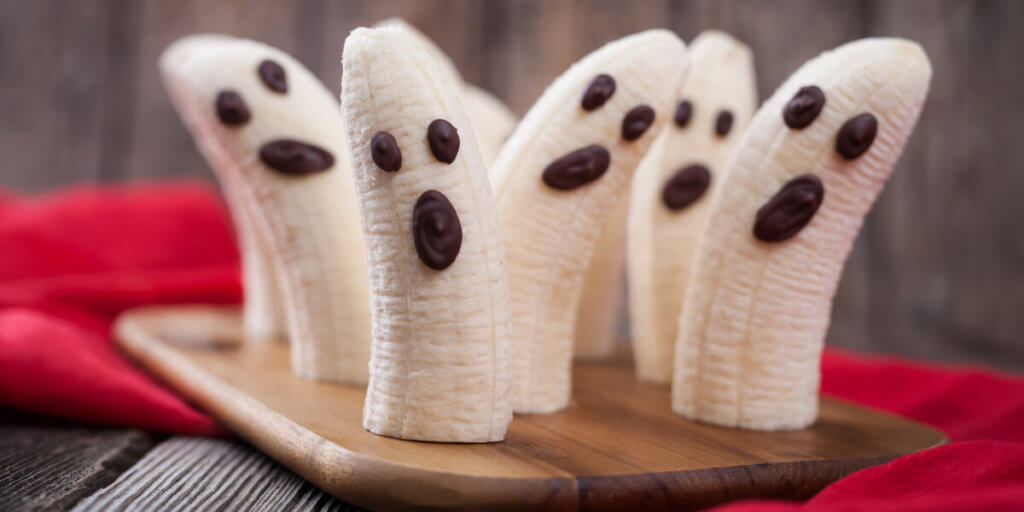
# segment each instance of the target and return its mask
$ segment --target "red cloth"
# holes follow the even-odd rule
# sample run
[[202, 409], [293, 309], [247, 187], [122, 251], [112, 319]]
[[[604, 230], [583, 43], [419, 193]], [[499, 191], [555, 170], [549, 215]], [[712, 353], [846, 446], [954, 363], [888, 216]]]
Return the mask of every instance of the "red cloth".
[[[233, 303], [241, 300], [238, 256], [226, 211], [214, 188], [196, 181], [116, 187], [81, 187], [32, 199], [0, 190], [0, 404], [89, 422], [212, 436], [223, 433], [214, 421], [162, 387], [119, 355], [108, 335], [112, 317], [130, 307], [155, 303]], [[1024, 510], [1024, 379], [979, 368], [953, 368], [827, 350], [823, 360], [823, 392], [926, 422], [945, 431], [955, 442], [856, 473], [832, 485], [806, 503], [750, 501], [723, 506], [725, 511], [860, 510]]]

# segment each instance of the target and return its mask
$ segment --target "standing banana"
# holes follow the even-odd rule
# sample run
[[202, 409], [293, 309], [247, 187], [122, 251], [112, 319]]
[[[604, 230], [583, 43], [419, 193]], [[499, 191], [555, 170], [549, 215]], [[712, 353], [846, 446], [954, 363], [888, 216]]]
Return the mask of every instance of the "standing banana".
[[671, 382], [674, 351], [682, 299], [688, 284], [698, 240], [708, 216], [711, 199], [724, 181], [729, 161], [756, 107], [757, 95], [752, 56], [748, 47], [725, 33], [709, 30], [701, 34], [689, 45], [690, 73], [682, 88], [673, 121], [659, 136], [636, 172], [632, 188], [628, 221], [628, 252], [629, 294], [632, 337], [637, 376], [641, 379], [667, 385]]
[[817, 416], [820, 356], [830, 315], [832, 299], [845, 260], [864, 217], [889, 176], [918, 117], [927, 93], [931, 75], [930, 63], [920, 45], [901, 39], [867, 39], [845, 44], [806, 63], [785, 82], [754, 116], [712, 204], [684, 302], [676, 349], [672, 396], [673, 410], [690, 418], [715, 424], [765, 430], [795, 429], [810, 425]]
[[461, 106], [456, 87], [417, 37], [401, 26], [354, 30], [344, 43], [342, 105], [355, 167], [355, 179], [370, 263], [373, 336], [370, 377], [363, 417], [364, 428], [376, 434], [406, 439], [453, 442], [488, 442], [502, 440], [511, 419], [508, 292], [503, 244], [484, 165], [470, 123]]
[[685, 45], [673, 33], [663, 30], [650, 30], [607, 44], [574, 65], [549, 87], [524, 118], [502, 150], [491, 171], [501, 225], [507, 239], [515, 376], [514, 407], [517, 412], [547, 413], [564, 408], [569, 404], [573, 334], [584, 275], [590, 267], [594, 249], [613, 209], [627, 192], [632, 174], [663, 121], [671, 115], [669, 110], [684, 76]]
[[477, 139], [479, 150], [484, 159], [484, 163], [489, 166], [495, 159], [505, 141], [509, 137], [517, 122], [515, 114], [497, 98], [485, 90], [465, 82], [454, 63], [432, 40], [402, 18], [390, 18], [377, 23], [374, 27], [401, 26], [430, 54], [437, 66], [437, 72], [442, 73], [461, 91], [461, 98], [463, 106]]
[[574, 355], [576, 359], [591, 361], [611, 359], [614, 355], [618, 339], [618, 328], [624, 300], [626, 217], [629, 201], [629, 194], [623, 194], [609, 216], [609, 220], [595, 248], [590, 267], [586, 273], [577, 311], [574, 335]]
[[362, 234], [356, 221], [358, 214], [343, 123], [334, 98], [308, 70], [283, 52], [256, 42], [219, 36], [189, 36], [174, 43], [162, 54], [160, 67], [171, 98], [204, 155], [221, 178], [236, 218], [251, 219], [251, 229], [241, 222], [242, 234], [255, 231], [265, 247], [283, 295], [294, 371], [302, 377], [353, 383], [366, 383], [370, 343], [370, 322], [365, 254]]

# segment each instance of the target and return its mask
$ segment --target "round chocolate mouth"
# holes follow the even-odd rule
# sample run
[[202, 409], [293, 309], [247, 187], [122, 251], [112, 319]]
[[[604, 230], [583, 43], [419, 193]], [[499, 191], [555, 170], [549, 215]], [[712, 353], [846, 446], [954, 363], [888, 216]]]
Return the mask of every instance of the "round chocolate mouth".
[[705, 165], [695, 163], [682, 167], [667, 180], [662, 190], [662, 199], [667, 208], [674, 211], [682, 210], [702, 197], [709, 187], [711, 180], [711, 172]]
[[789, 239], [801, 231], [811, 220], [823, 201], [824, 187], [820, 179], [812, 174], [804, 174], [790, 180], [766, 203], [757, 211], [753, 231], [754, 236], [758, 239], [767, 242], [779, 242]]
[[444, 270], [454, 262], [460, 250], [463, 236], [461, 224], [455, 208], [444, 194], [435, 190], [428, 190], [420, 195], [413, 208], [413, 229], [414, 244], [420, 260], [431, 269]]
[[600, 178], [607, 170], [610, 164], [610, 153], [604, 147], [594, 144], [573, 151], [559, 158], [547, 166], [542, 173], [542, 180], [548, 186], [557, 190], [571, 190], [583, 186]]

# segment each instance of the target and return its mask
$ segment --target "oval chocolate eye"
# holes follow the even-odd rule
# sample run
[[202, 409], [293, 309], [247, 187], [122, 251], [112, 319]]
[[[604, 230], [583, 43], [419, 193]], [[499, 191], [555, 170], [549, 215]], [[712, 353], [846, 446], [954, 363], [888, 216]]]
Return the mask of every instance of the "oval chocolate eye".
[[716, 134], [720, 137], [725, 137], [730, 131], [733, 124], [733, 114], [727, 110], [722, 110], [717, 115], [714, 128]]
[[691, 164], [677, 171], [665, 184], [662, 191], [662, 198], [665, 205], [671, 210], [681, 210], [703, 196], [711, 181], [711, 173], [705, 166], [698, 164]]
[[292, 139], [277, 139], [264, 144], [259, 150], [259, 158], [269, 167], [283, 174], [292, 175], [301, 175], [314, 173], [326, 170], [334, 165], [334, 156], [326, 150], [314, 145]]
[[754, 236], [760, 240], [768, 242], [776, 242], [785, 240], [795, 235], [809, 223], [822, 203], [824, 192], [824, 188], [820, 179], [811, 174], [804, 174], [790, 180], [764, 205], [757, 211], [753, 231]]
[[678, 127], [683, 128], [687, 126], [692, 116], [693, 108], [691, 102], [683, 99], [678, 105], [674, 115], [674, 122]]
[[456, 128], [446, 120], [442, 119], [436, 119], [429, 124], [427, 134], [428, 143], [432, 153], [439, 161], [450, 164], [455, 160], [460, 146], [460, 139]]
[[591, 145], [564, 155], [547, 166], [542, 173], [542, 179], [545, 184], [557, 190], [570, 190], [583, 186], [600, 178], [607, 170], [610, 163], [610, 154], [606, 149], [598, 145]]
[[287, 77], [284, 69], [279, 63], [269, 59], [265, 59], [258, 66], [258, 74], [265, 85], [271, 90], [282, 94], [288, 91]]
[[375, 164], [381, 169], [388, 172], [398, 171], [401, 167], [402, 159], [401, 151], [394, 137], [388, 132], [381, 131], [374, 134], [371, 139], [371, 156]]
[[581, 107], [587, 111], [591, 111], [600, 107], [614, 94], [616, 87], [615, 79], [607, 74], [599, 74], [589, 83], [583, 95], [581, 102]]
[[414, 206], [413, 213], [413, 231], [414, 243], [418, 256], [425, 265], [435, 270], [443, 270], [454, 262], [460, 250], [463, 235], [460, 222], [456, 210], [444, 194], [435, 190], [429, 190], [420, 195]]
[[825, 103], [825, 96], [823, 92], [818, 86], [802, 86], [789, 102], [785, 106], [783, 112], [784, 123], [791, 128], [801, 129], [810, 125], [817, 117], [820, 113]]
[[871, 113], [863, 113], [850, 119], [844, 123], [837, 134], [835, 146], [836, 151], [846, 160], [851, 160], [860, 156], [870, 148], [877, 133], [877, 120]]
[[232, 90], [225, 90], [218, 93], [215, 102], [215, 108], [218, 119], [224, 124], [235, 126], [247, 123], [251, 119], [251, 114], [246, 104], [239, 94]]
[[642, 136], [653, 123], [655, 118], [655, 112], [650, 106], [644, 105], [639, 105], [630, 110], [623, 118], [621, 133], [624, 139], [628, 141], [632, 141], [637, 139]]

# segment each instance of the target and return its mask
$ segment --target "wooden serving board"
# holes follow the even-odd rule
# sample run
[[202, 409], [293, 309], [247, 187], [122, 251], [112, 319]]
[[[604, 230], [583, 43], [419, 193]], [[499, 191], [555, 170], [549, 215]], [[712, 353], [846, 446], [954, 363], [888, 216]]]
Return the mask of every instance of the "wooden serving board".
[[447, 444], [404, 441], [372, 435], [360, 426], [364, 389], [304, 380], [291, 374], [287, 343], [243, 341], [237, 309], [207, 306], [141, 308], [120, 317], [114, 330], [122, 347], [145, 367], [245, 439], [323, 489], [353, 503], [372, 508], [395, 509], [434, 508], [533, 508], [559, 510], [686, 510], [747, 497], [805, 498], [850, 472], [946, 442], [942, 433], [925, 425], [830, 398], [822, 398], [819, 422], [802, 431], [768, 433], [722, 428], [692, 422], [671, 413], [668, 389], [635, 381], [629, 362], [575, 365], [573, 403], [569, 410], [549, 415], [516, 415], [505, 442], [488, 444]]

